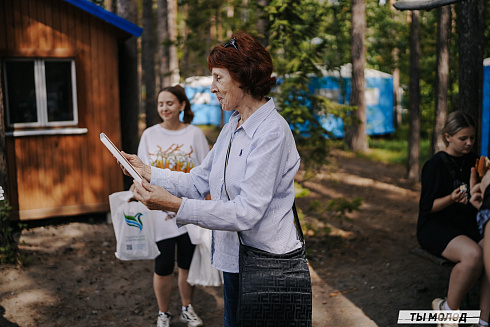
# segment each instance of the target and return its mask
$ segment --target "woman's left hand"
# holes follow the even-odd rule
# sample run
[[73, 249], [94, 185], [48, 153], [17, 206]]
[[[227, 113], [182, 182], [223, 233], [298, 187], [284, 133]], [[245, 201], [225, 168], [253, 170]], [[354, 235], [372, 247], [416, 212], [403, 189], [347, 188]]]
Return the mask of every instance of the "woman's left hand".
[[478, 183], [471, 188], [470, 193], [471, 197], [470, 197], [469, 201], [478, 211], [482, 203], [482, 195], [480, 186], [482, 184]]
[[133, 193], [135, 199], [143, 203], [148, 209], [153, 210], [162, 210], [174, 212], [178, 211], [183, 200], [173, 195], [163, 188], [149, 183], [144, 179], [141, 184], [135, 181], [134, 182], [132, 188]]

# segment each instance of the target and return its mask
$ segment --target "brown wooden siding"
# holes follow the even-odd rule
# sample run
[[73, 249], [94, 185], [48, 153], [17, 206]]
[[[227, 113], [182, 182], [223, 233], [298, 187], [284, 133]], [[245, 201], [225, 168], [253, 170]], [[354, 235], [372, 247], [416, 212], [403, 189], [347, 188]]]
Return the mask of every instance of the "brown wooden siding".
[[80, 135], [63, 135], [8, 137], [9, 150], [8, 154], [10, 183], [16, 180], [16, 185], [8, 189], [19, 197], [10, 202], [19, 210], [20, 219], [33, 219], [76, 214], [108, 210], [108, 195], [123, 188], [122, 174], [114, 159], [99, 140], [99, 134], [104, 131], [117, 146], [121, 146], [119, 103], [118, 64], [118, 36], [120, 32], [111, 25], [63, 1], [57, 0], [1, 0], [0, 5], [0, 59], [16, 57], [69, 57], [75, 59], [77, 80], [78, 127], [88, 129], [88, 133]]

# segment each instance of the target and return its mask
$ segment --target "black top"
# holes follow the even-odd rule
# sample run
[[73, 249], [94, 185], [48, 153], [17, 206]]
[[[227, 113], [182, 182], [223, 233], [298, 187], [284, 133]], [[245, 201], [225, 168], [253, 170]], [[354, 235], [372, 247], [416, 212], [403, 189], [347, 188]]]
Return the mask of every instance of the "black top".
[[[421, 178], [422, 187], [419, 205], [419, 215], [417, 227], [419, 231], [429, 219], [434, 219], [454, 226], [463, 228], [468, 222], [475, 223], [477, 211], [468, 201], [468, 204], [454, 203], [440, 211], [432, 213], [430, 212], [435, 199], [444, 197], [452, 193], [462, 182], [466, 183], [469, 191], [469, 183], [471, 171], [471, 167], [475, 166], [477, 156], [472, 153], [457, 157], [450, 155], [444, 151], [440, 151], [430, 158], [423, 166]], [[451, 174], [450, 170], [454, 171]]]

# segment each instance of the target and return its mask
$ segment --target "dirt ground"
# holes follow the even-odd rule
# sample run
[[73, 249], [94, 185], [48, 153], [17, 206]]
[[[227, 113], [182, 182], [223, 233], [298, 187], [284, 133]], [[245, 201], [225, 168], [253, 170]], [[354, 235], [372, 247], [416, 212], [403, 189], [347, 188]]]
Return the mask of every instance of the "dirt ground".
[[[445, 295], [450, 268], [438, 266], [410, 252], [416, 246], [415, 229], [420, 185], [405, 181], [403, 167], [365, 161], [343, 151], [335, 151], [330, 164], [311, 180], [305, 181], [300, 172], [296, 179], [311, 192], [308, 196], [297, 200], [297, 205], [305, 215], [303, 224], [307, 229], [307, 252], [312, 271], [316, 277], [314, 285], [314, 326], [396, 326], [399, 310], [429, 310], [433, 298]], [[43, 226], [32, 224], [20, 235], [21, 249], [31, 260], [23, 267], [5, 265], [0, 267], [0, 327], [55, 326], [155, 326], [157, 307], [152, 288], [153, 261], [121, 261], [115, 258], [115, 238], [112, 225], [102, 216], [78, 217], [72, 222], [46, 221]], [[196, 287], [193, 305], [207, 326], [223, 326], [223, 299], [221, 287]], [[338, 218], [326, 210], [309, 211], [310, 201], [317, 200], [324, 206], [329, 200], [342, 197], [350, 200], [362, 196], [361, 210], [347, 213], [348, 218]], [[171, 312], [179, 312], [180, 299], [176, 289], [173, 296]], [[473, 291], [467, 303], [468, 308], [477, 309], [477, 293]], [[354, 311], [359, 315], [358, 323], [346, 320]], [[185, 326], [175, 318], [172, 326]]]

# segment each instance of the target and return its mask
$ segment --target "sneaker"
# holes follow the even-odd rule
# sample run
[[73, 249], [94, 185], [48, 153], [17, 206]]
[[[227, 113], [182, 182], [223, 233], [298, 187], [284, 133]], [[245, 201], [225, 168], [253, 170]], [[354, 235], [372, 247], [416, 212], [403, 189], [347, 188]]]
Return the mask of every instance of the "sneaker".
[[[445, 311], [445, 306], [446, 300], [441, 298], [437, 298], [432, 301], [432, 309], [438, 311]], [[458, 323], [449, 323], [447, 324], [437, 324], [437, 327], [458, 327]]]
[[157, 325], [157, 327], [169, 327], [170, 325], [170, 321], [172, 317], [169, 313], [163, 313], [158, 316]]
[[199, 317], [194, 311], [194, 310], [191, 304], [190, 303], [186, 309], [182, 311], [181, 316], [181, 321], [188, 324], [186, 325], [189, 327], [196, 327], [204, 325], [202, 321]]

